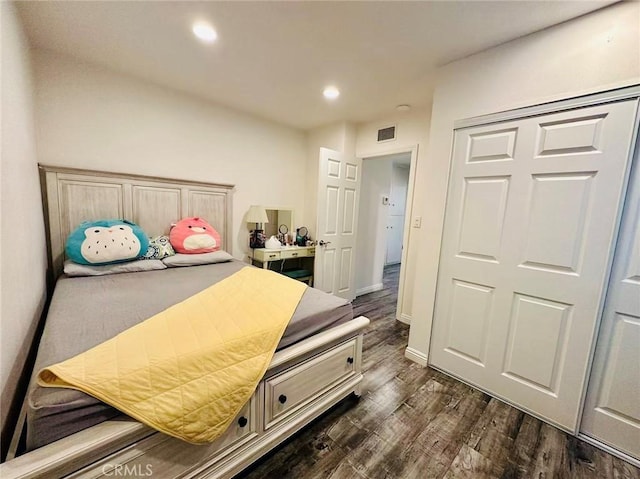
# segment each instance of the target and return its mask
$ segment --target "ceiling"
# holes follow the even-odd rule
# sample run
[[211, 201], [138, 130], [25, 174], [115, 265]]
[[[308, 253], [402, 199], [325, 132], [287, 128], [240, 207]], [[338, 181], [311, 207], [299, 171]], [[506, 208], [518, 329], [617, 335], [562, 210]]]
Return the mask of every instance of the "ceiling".
[[[120, 72], [196, 95], [230, 107], [297, 128], [307, 129], [342, 120], [360, 122], [377, 119], [393, 112], [398, 104], [411, 104], [413, 108], [430, 104], [434, 71], [438, 66], [614, 3], [610, 1], [479, 1], [401, 2], [397, 1], [341, 2], [200, 2], [176, 1], [162, 2], [74, 1], [18, 2], [20, 14], [29, 39], [34, 47], [58, 52]], [[199, 42], [190, 31], [195, 20], [207, 20], [218, 32], [218, 41], [209, 45]], [[342, 94], [331, 103], [322, 97], [322, 89], [329, 84], [337, 86]]]

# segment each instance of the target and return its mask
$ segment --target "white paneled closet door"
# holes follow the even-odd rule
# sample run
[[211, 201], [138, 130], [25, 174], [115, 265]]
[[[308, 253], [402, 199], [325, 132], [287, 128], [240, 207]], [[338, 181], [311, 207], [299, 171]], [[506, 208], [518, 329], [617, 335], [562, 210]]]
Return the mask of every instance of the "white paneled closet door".
[[636, 159], [630, 182], [608, 291], [593, 364], [581, 426], [581, 432], [612, 446], [640, 460], [640, 164]]
[[597, 319], [610, 264], [610, 252], [617, 226], [637, 105], [635, 99], [456, 130], [439, 271], [430, 356], [430, 364], [565, 429], [575, 433]]

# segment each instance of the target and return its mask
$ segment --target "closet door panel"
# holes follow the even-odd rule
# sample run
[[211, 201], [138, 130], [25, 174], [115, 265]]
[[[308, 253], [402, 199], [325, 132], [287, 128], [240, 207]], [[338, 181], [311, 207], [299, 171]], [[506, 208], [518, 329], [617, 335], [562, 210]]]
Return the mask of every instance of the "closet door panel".
[[430, 357], [431, 364], [570, 431], [575, 432], [596, 324], [607, 275], [625, 181], [637, 102], [626, 101], [456, 130], [440, 264]]
[[604, 311], [589, 384], [581, 428], [582, 432], [614, 447], [640, 460], [640, 164], [636, 161], [630, 183]]

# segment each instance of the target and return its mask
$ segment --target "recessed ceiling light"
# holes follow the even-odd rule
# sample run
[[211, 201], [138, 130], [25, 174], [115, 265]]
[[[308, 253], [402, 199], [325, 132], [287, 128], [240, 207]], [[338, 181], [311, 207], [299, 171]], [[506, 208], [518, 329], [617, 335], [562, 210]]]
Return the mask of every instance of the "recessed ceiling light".
[[323, 94], [326, 99], [333, 100], [337, 98], [340, 94], [339, 90], [335, 87], [333, 86], [329, 86], [324, 89]]
[[405, 111], [409, 111], [411, 108], [412, 107], [408, 104], [401, 104], [396, 106], [396, 110], [404, 112]]
[[213, 43], [217, 38], [217, 34], [213, 27], [209, 24], [205, 22], [197, 22], [192, 25], [192, 30], [195, 36], [205, 43]]

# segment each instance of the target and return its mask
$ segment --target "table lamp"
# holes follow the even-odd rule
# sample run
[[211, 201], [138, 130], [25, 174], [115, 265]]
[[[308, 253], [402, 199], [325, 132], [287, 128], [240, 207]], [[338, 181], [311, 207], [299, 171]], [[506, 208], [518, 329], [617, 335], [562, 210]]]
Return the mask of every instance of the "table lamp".
[[264, 232], [261, 228], [263, 223], [268, 223], [268, 217], [264, 206], [252, 205], [249, 210], [246, 216], [246, 223], [255, 223], [255, 229], [251, 232], [250, 241], [250, 248], [265, 248], [265, 241]]

